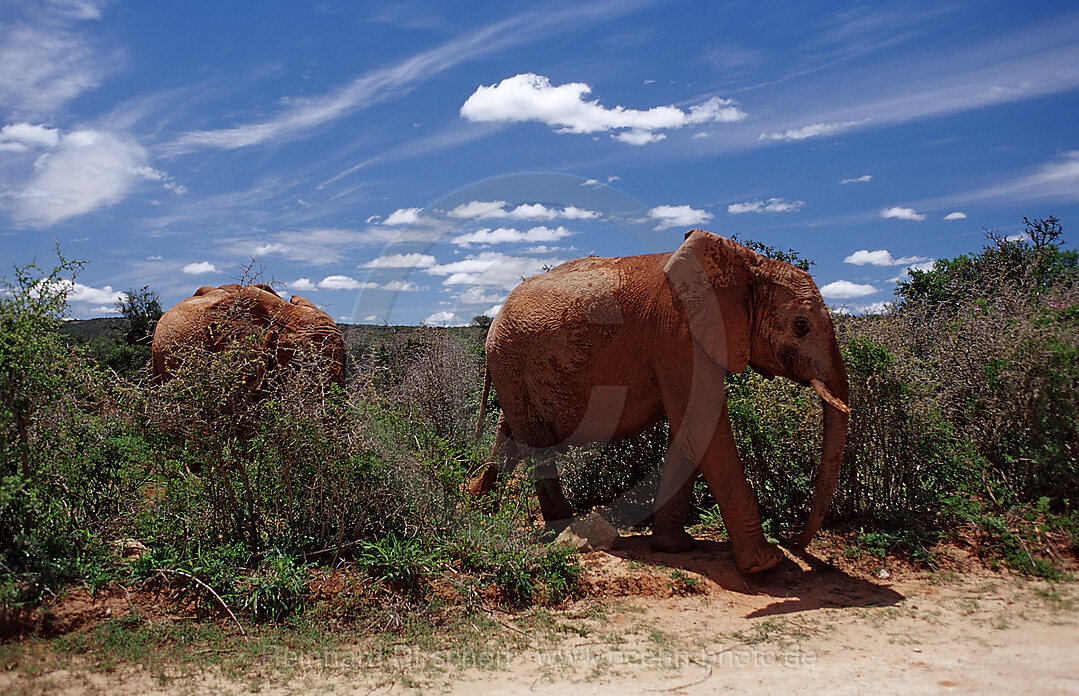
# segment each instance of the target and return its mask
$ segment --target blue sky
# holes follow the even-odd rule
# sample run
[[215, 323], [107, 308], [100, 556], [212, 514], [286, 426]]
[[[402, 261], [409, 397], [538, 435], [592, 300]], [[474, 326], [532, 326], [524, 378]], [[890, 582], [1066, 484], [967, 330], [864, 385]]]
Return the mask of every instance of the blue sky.
[[14, 264], [51, 262], [57, 242], [68, 257], [90, 261], [71, 294], [72, 317], [105, 316], [122, 290], [150, 285], [169, 307], [201, 286], [236, 282], [254, 260], [261, 279], [313, 300], [341, 322], [456, 324], [495, 310], [518, 280], [567, 259], [672, 250], [693, 227], [797, 250], [815, 263], [812, 271], [828, 302], [854, 312], [874, 311], [889, 299], [905, 269], [981, 248], [984, 228], [1016, 235], [1024, 217], [1059, 217], [1070, 240], [1079, 221], [1079, 10], [1072, 2], [808, 3], [617, 0], [613, 2], [345, 2], [173, 3], [82, 0], [0, 0], [0, 262], [6, 275]]

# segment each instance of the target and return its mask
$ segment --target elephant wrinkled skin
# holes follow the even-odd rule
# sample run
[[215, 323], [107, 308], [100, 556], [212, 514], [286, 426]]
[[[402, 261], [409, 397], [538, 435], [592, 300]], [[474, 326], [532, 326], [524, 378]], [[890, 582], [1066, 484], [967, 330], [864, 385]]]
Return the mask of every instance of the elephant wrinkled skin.
[[321, 358], [325, 379], [344, 386], [344, 344], [340, 330], [332, 319], [308, 300], [294, 295], [288, 303], [266, 284], [243, 286], [230, 284], [216, 288], [204, 286], [165, 312], [157, 323], [152, 342], [152, 375], [157, 382], [166, 381], [174, 377], [175, 363], [184, 348], [198, 347], [211, 351], [224, 350], [245, 333], [260, 332], [267, 362], [254, 378], [260, 383], [269, 371], [289, 364], [299, 350], [311, 350]]
[[[690, 548], [693, 540], [684, 529], [695, 471], [702, 473], [719, 505], [738, 569], [747, 573], [768, 569], [782, 557], [780, 550], [764, 539], [756, 497], [749, 485], [730, 428], [723, 382], [726, 372], [740, 372], [748, 365], [769, 378], [780, 375], [817, 390], [825, 409], [822, 455], [809, 515], [799, 543], [805, 546], [819, 528], [837, 485], [848, 421], [848, 381], [828, 311], [810, 275], [786, 263], [768, 259], [730, 240], [694, 229], [675, 252], [618, 258], [581, 258], [524, 281], [511, 292], [490, 328], [486, 342], [487, 384], [496, 388], [501, 408], [491, 465], [468, 486], [477, 497], [491, 490], [500, 474], [511, 472], [525, 448], [543, 448], [632, 438], [666, 416], [670, 425], [670, 438], [656, 501], [652, 544], [657, 550], [678, 551]], [[545, 521], [561, 527], [573, 516], [552, 465], [540, 463], [536, 486]]]

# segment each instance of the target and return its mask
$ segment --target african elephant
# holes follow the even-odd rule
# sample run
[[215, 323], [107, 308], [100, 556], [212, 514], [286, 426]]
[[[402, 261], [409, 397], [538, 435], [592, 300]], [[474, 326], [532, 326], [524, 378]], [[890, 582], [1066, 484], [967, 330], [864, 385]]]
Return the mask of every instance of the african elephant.
[[[522, 446], [536, 449], [631, 438], [666, 417], [671, 429], [656, 503], [651, 547], [665, 552], [690, 549], [694, 540], [684, 529], [696, 467], [718, 502], [739, 571], [749, 573], [768, 569], [783, 556], [763, 535], [756, 496], [747, 482], [729, 423], [723, 376], [750, 366], [768, 378], [780, 375], [814, 388], [824, 402], [822, 455], [809, 515], [799, 543], [806, 546], [821, 524], [837, 485], [848, 422], [848, 381], [829, 313], [810, 275], [784, 262], [768, 259], [726, 238], [693, 229], [675, 252], [618, 258], [581, 258], [524, 281], [511, 292], [491, 325], [486, 341], [485, 393], [494, 384], [501, 408], [492, 460], [485, 472], [468, 484], [472, 495], [483, 495], [522, 458]], [[551, 464], [540, 463], [536, 486], [544, 519], [554, 527], [562, 526], [573, 516]]]
[[279, 366], [288, 365], [298, 351], [309, 347], [323, 358], [325, 379], [344, 386], [344, 344], [340, 330], [332, 319], [308, 300], [294, 295], [288, 303], [268, 285], [260, 283], [242, 287], [235, 283], [216, 288], [204, 286], [165, 312], [158, 322], [152, 339], [152, 376], [159, 383], [173, 378], [178, 355], [184, 347], [197, 346], [212, 351], [223, 350], [246, 332], [265, 331], [263, 347], [267, 353], [266, 365], [252, 377], [260, 383], [268, 372]]

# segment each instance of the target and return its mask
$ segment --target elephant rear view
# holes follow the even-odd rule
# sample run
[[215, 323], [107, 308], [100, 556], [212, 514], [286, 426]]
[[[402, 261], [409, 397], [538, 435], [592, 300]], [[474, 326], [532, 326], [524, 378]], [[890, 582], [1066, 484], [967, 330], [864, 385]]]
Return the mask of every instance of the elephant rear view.
[[159, 383], [172, 379], [185, 351], [193, 349], [217, 352], [231, 347], [246, 336], [257, 336], [263, 360], [249, 377], [260, 385], [270, 372], [289, 365], [301, 351], [308, 351], [318, 358], [323, 379], [344, 386], [344, 344], [340, 330], [331, 318], [306, 299], [295, 295], [288, 303], [269, 286], [264, 284], [244, 286], [229, 284], [216, 288], [204, 286], [165, 312], [158, 322], [152, 340], [152, 377]]
[[[659, 551], [686, 551], [694, 541], [685, 531], [693, 480], [699, 469], [718, 502], [739, 571], [749, 573], [772, 567], [783, 555], [764, 538], [755, 494], [747, 482], [730, 427], [723, 376], [750, 366], [766, 377], [783, 376], [817, 391], [824, 405], [824, 433], [821, 463], [801, 544], [808, 544], [823, 520], [837, 484], [847, 427], [848, 381], [829, 313], [809, 273], [782, 262], [768, 259], [728, 239], [693, 229], [675, 252], [631, 257], [577, 259], [528, 279], [512, 291], [490, 327], [486, 343], [488, 385], [494, 384], [502, 408], [490, 467], [468, 485], [474, 496], [484, 494], [521, 459], [523, 447], [538, 448], [620, 440], [636, 436], [666, 416], [670, 426], [670, 437], [655, 507], [652, 546]], [[545, 521], [560, 528], [573, 516], [552, 465], [541, 463], [536, 487]]]

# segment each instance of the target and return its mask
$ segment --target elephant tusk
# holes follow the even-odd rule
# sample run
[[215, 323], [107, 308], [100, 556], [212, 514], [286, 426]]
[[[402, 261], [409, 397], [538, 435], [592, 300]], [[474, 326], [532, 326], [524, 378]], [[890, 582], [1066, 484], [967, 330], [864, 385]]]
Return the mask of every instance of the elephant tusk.
[[850, 411], [849, 407], [839, 399], [832, 394], [821, 379], [810, 379], [810, 383], [818, 394], [820, 398], [836, 409], [844, 413], [849, 415]]

